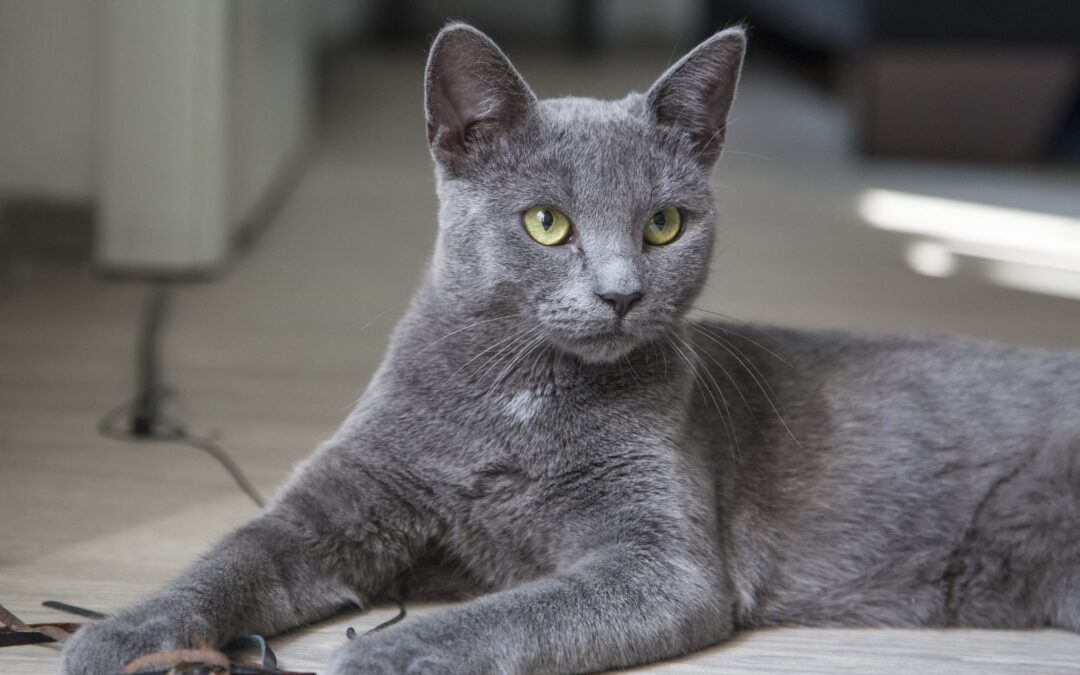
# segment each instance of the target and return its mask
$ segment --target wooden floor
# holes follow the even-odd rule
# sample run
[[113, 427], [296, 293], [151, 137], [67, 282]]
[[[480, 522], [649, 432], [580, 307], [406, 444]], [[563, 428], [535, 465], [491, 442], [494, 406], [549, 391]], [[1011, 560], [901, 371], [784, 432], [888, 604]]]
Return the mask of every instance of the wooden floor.
[[[272, 492], [310, 448], [332, 432], [379, 362], [389, 330], [406, 305], [433, 242], [435, 205], [420, 113], [421, 53], [377, 60], [357, 56], [337, 63], [329, 77], [319, 140], [305, 175], [262, 240], [220, 280], [177, 287], [165, 341], [168, 378], [184, 396], [184, 415], [196, 430], [214, 432], [264, 492]], [[212, 460], [189, 447], [119, 443], [94, 433], [99, 416], [131, 393], [135, 320], [146, 289], [137, 282], [103, 281], [76, 265], [22, 264], [0, 269], [0, 601], [27, 621], [65, 620], [66, 616], [39, 606], [49, 598], [112, 612], [174, 577], [215, 539], [257, 512]], [[899, 240], [867, 229], [854, 215], [853, 199], [863, 187], [886, 186], [977, 193], [1043, 195], [1042, 203], [1059, 206], [1076, 197], [1075, 176], [863, 164], [846, 154], [842, 111], [834, 103], [764, 64], [751, 64], [731, 134], [732, 150], [716, 178], [724, 225], [712, 280], [700, 306], [746, 319], [875, 330], [945, 330], [1046, 345], [1080, 347], [1080, 307], [1074, 302], [992, 288], [970, 279], [938, 280], [915, 277], [901, 263]], [[641, 671], [677, 673], [1080, 673], [1080, 637], [1056, 631], [1018, 632], [785, 629], [742, 635], [725, 646]], [[643, 88], [663, 66], [667, 53], [584, 63], [522, 57], [519, 63], [542, 95], [567, 92], [615, 96], [632, 87]], [[272, 640], [283, 667], [319, 669], [345, 640], [345, 626], [372, 627], [395, 612], [389, 607], [339, 618]], [[0, 673], [32, 675], [57, 671], [55, 650], [38, 646], [0, 649]], [[413, 607], [413, 615], [438, 608]]]

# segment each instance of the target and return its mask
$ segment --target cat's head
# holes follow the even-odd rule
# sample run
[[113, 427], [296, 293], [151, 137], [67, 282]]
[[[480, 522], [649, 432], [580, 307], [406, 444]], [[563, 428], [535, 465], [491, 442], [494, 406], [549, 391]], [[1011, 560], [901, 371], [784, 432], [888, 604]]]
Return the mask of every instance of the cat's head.
[[633, 93], [618, 102], [581, 98], [538, 99], [491, 39], [470, 26], [454, 23], [441, 31], [431, 47], [426, 76], [427, 137], [436, 162], [440, 205], [440, 234], [433, 267], [434, 281], [451, 300], [509, 316], [555, 346], [592, 362], [616, 360], [641, 345], [663, 337], [688, 309], [705, 282], [713, 242], [714, 210], [708, 175], [719, 155], [745, 48], [744, 31], [730, 28], [709, 38], [664, 73], [645, 94]]

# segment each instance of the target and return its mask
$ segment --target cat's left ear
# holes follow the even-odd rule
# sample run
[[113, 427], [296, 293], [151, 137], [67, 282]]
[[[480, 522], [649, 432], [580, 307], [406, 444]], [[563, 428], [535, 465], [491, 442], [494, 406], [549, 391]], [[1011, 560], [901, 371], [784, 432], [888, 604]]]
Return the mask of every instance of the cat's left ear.
[[710, 165], [718, 159], [723, 144], [728, 116], [733, 101], [746, 48], [746, 33], [741, 27], [727, 28], [707, 39], [665, 72], [650, 89], [647, 95], [647, 105], [657, 124], [673, 126], [690, 136], [702, 162]]
[[535, 96], [507, 58], [493, 41], [480, 31], [466, 24], [454, 23], [442, 29], [432, 44], [426, 69], [425, 102], [428, 141], [434, 156], [443, 166], [452, 169], [468, 156], [472, 143], [499, 142], [506, 133], [526, 118], [536, 101]]

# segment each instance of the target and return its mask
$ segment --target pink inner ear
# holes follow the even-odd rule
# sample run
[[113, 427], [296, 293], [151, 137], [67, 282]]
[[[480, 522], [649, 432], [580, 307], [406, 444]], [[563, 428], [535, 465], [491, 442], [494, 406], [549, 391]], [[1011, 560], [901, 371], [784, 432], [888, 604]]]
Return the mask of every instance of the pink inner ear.
[[453, 154], [461, 154], [469, 143], [470, 129], [483, 129], [487, 142], [498, 143], [505, 149], [509, 147], [503, 133], [516, 124], [524, 117], [535, 98], [508, 60], [489, 39], [474, 30], [460, 27], [448, 29], [436, 39], [428, 69], [428, 141]]
[[457, 64], [457, 67], [445, 73], [441, 90], [455, 116], [455, 123], [462, 129], [466, 128], [483, 114], [483, 108], [488, 96], [486, 89], [481, 82], [481, 74], [467, 71], [471, 67], [466, 64]]
[[468, 97], [471, 88], [466, 77], [462, 77], [449, 67], [436, 74], [432, 73], [430, 112], [434, 126], [434, 135], [448, 141], [447, 136], [452, 137], [464, 144], [466, 129], [476, 116], [475, 106], [470, 104]]
[[662, 123], [680, 127], [694, 138], [707, 162], [715, 161], [723, 142], [724, 130], [741, 66], [745, 40], [741, 32], [724, 31], [698, 46], [660, 78], [649, 91], [649, 102], [657, 119]]
[[703, 115], [710, 128], [717, 130], [725, 126], [733, 95], [730, 82], [726, 82], [719, 86], [715, 86], [708, 90], [705, 97]]

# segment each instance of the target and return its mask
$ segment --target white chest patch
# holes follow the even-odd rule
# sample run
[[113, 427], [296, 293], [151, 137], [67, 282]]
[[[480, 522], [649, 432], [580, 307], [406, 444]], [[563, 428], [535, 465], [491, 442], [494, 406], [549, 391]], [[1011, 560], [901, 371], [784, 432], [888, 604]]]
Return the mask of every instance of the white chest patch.
[[531, 390], [526, 389], [518, 392], [511, 397], [504, 405], [504, 409], [509, 415], [522, 422], [530, 421], [541, 413], [545, 402], [544, 397]]

